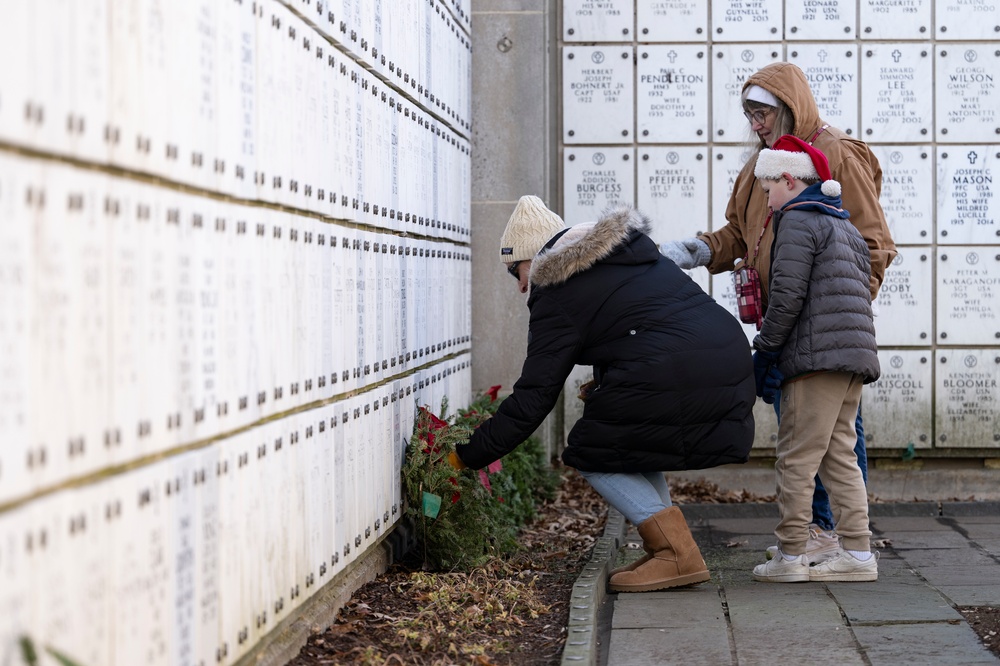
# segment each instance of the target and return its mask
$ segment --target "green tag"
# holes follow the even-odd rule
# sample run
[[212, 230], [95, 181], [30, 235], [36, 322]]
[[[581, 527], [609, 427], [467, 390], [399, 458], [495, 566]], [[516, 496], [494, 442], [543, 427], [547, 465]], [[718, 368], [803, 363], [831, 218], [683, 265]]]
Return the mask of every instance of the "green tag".
[[439, 513], [441, 505], [441, 497], [437, 495], [426, 492], [423, 492], [422, 505], [424, 515], [433, 519], [437, 517]]

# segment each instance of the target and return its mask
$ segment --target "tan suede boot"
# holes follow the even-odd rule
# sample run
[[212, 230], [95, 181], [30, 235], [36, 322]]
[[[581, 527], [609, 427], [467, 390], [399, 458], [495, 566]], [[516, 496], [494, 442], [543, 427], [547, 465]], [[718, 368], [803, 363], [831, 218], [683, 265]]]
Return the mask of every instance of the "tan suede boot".
[[614, 569], [609, 572], [609, 577], [627, 571], [632, 571], [651, 559], [652, 553], [647, 550], [646, 551], [643, 556], [628, 564]]
[[617, 573], [609, 579], [609, 590], [613, 592], [644, 592], [696, 584], [710, 580], [710, 575], [680, 509], [672, 505], [639, 524], [638, 531], [645, 549], [654, 553], [651, 559], [632, 570]]

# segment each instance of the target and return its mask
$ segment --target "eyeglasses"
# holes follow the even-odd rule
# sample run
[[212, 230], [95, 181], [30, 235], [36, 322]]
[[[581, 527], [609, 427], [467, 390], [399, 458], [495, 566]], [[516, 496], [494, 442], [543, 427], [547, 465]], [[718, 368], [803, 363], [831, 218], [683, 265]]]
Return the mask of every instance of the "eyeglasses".
[[775, 111], [773, 107], [765, 109], [759, 109], [751, 111], [744, 111], [744, 115], [749, 122], [763, 125], [768, 115]]
[[517, 261], [510, 264], [507, 268], [507, 272], [517, 280], [520, 281], [519, 270], [519, 266], [522, 261]]

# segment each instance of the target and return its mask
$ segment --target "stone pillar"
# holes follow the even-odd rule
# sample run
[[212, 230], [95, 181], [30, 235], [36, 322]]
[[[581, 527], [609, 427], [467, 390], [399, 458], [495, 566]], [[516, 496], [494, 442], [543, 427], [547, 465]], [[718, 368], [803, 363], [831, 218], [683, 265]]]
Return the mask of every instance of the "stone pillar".
[[[538, 196], [559, 213], [559, 198], [556, 183], [558, 89], [553, 88], [556, 4], [550, 0], [472, 0], [472, 39], [474, 46], [472, 65], [472, 185], [471, 234], [473, 259], [472, 308], [473, 390], [482, 390], [499, 383], [507, 393], [519, 375], [526, 347], [528, 316], [524, 296], [518, 292], [499, 259], [499, 239], [518, 198], [529, 193]], [[542, 428], [550, 450], [557, 451], [561, 430], [558, 408]]]

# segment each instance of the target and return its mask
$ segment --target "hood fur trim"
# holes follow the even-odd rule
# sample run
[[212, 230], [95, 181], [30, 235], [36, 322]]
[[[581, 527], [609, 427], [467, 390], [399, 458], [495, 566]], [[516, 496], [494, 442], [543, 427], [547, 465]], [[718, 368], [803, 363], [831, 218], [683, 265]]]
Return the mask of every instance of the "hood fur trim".
[[623, 204], [607, 208], [596, 223], [585, 223], [571, 227], [556, 243], [552, 248], [535, 257], [530, 268], [529, 282], [539, 287], [561, 284], [571, 277], [588, 269], [609, 255], [636, 231], [647, 234], [652, 230], [649, 218], [627, 205]]

